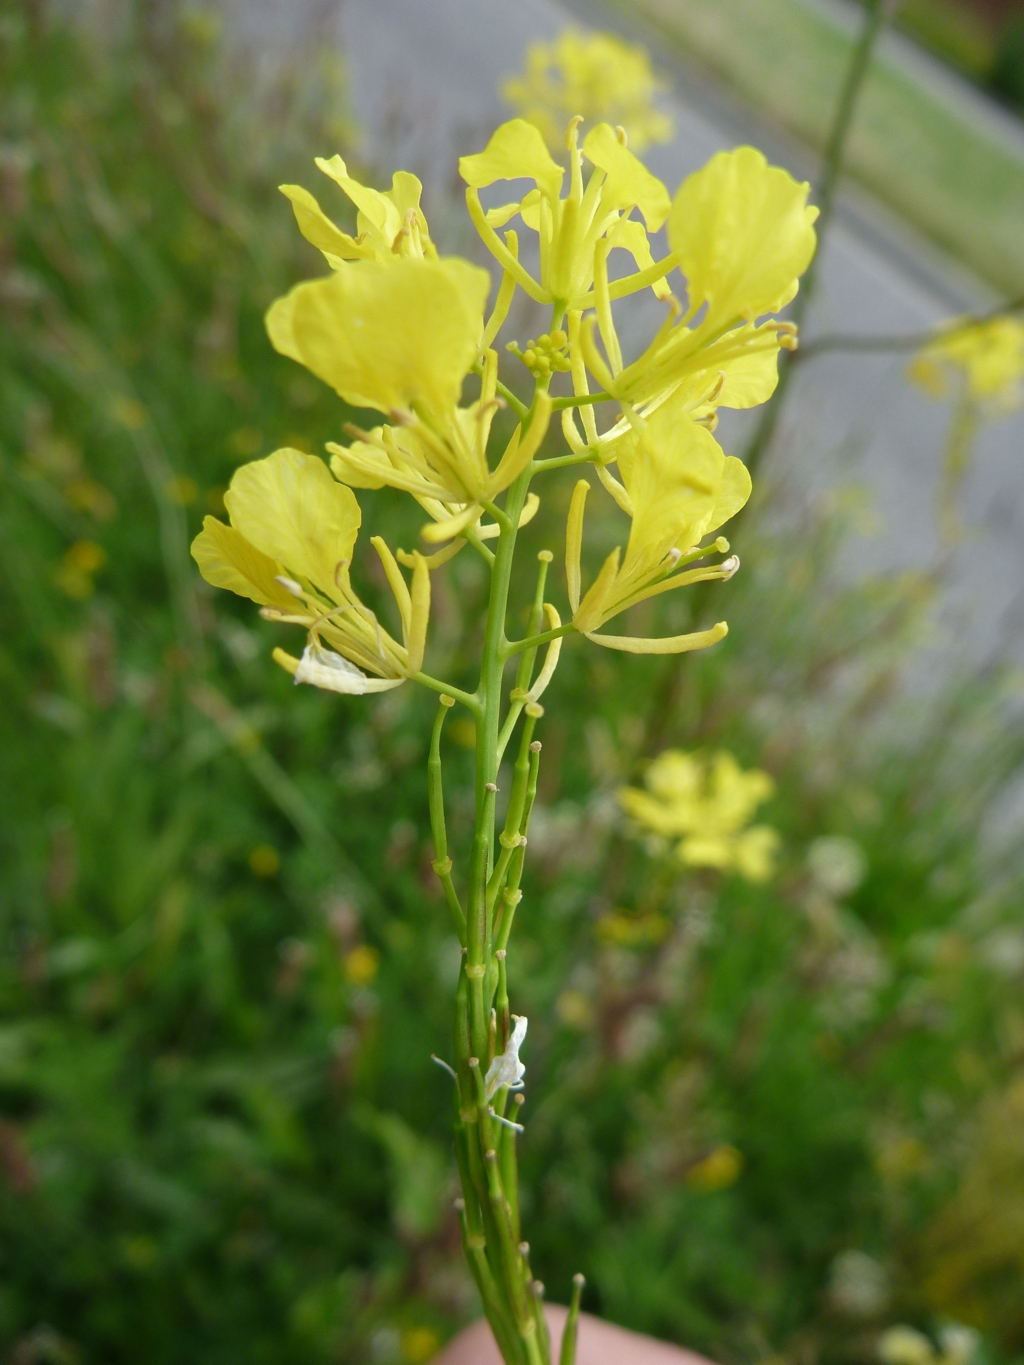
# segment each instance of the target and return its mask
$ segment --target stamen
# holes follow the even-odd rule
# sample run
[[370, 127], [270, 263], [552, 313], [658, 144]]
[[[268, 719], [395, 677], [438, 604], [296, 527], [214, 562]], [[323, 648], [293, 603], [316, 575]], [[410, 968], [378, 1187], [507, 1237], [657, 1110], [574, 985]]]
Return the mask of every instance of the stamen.
[[274, 580], [281, 585], [287, 591], [292, 595], [300, 599], [305, 597], [305, 592], [299, 583], [285, 575], [277, 575]]
[[458, 1079], [457, 1074], [453, 1068], [445, 1061], [436, 1055], [431, 1053], [431, 1060], [450, 1074], [453, 1079], [457, 1084]]

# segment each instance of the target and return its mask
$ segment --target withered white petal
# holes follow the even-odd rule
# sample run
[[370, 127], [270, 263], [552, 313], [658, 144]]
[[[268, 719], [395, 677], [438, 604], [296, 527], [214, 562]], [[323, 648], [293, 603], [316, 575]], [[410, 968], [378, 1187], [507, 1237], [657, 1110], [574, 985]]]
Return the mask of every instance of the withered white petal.
[[513, 1031], [504, 1052], [494, 1057], [486, 1073], [485, 1082], [486, 1095], [488, 1099], [492, 1098], [503, 1085], [511, 1089], [522, 1089], [525, 1066], [519, 1059], [519, 1050], [523, 1043], [527, 1032], [528, 1022], [526, 1016], [513, 1016], [514, 1024]]
[[321, 689], [349, 695], [364, 695], [368, 693], [389, 690], [401, 684], [404, 679], [377, 679], [369, 677], [349, 661], [335, 652], [310, 643], [305, 649], [294, 675], [295, 683], [308, 683]]

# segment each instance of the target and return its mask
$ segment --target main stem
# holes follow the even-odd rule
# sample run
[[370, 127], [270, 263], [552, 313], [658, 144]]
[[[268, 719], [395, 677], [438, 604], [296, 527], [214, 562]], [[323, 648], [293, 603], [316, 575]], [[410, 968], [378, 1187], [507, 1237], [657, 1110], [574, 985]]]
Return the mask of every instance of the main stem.
[[510, 1027], [505, 970], [505, 945], [519, 893], [526, 828], [536, 782], [539, 745], [530, 742], [539, 707], [527, 707], [500, 854], [495, 870], [495, 821], [508, 601], [519, 522], [532, 476], [528, 467], [508, 490], [493, 564], [476, 703], [475, 824], [467, 891], [464, 956], [456, 998], [455, 1063], [457, 1082], [456, 1150], [462, 1189], [459, 1211], [465, 1250], [493, 1335], [507, 1365], [550, 1365], [550, 1348], [539, 1286], [530, 1272], [527, 1244], [521, 1240], [515, 1142], [519, 1125], [505, 1117], [511, 1094], [505, 1085], [489, 1096], [486, 1078], [491, 1061], [506, 1049]]

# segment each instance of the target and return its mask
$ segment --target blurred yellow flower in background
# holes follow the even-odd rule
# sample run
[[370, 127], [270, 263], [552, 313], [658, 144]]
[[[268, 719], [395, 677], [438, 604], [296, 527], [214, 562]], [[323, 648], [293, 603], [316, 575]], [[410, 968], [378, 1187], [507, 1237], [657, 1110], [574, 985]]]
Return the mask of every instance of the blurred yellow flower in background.
[[971, 463], [975, 443], [982, 421], [1002, 418], [1020, 406], [1024, 395], [1024, 322], [1005, 313], [981, 322], [952, 322], [947, 329], [921, 349], [907, 367], [907, 378], [933, 398], [951, 400], [951, 416], [943, 453], [936, 503], [940, 533], [945, 544], [954, 545], [962, 533], [957, 504], [960, 490]]
[[346, 977], [351, 984], [358, 986], [366, 986], [372, 983], [378, 972], [380, 961], [380, 953], [369, 944], [360, 944], [345, 955], [343, 964]]
[[655, 106], [655, 98], [668, 84], [653, 72], [647, 52], [607, 32], [585, 34], [569, 28], [551, 42], [534, 42], [527, 50], [523, 73], [504, 82], [501, 93], [521, 117], [538, 128], [549, 148], [557, 153], [564, 149], [564, 130], [567, 119], [579, 114], [588, 122], [604, 121], [624, 127], [633, 148], [639, 152], [653, 143], [667, 143], [674, 133], [673, 121]]
[[620, 804], [636, 826], [665, 839], [680, 839], [676, 853], [687, 865], [712, 867], [737, 873], [755, 883], [767, 880], [772, 875], [779, 838], [775, 830], [765, 825], [749, 825], [755, 809], [771, 795], [775, 787], [770, 775], [758, 769], [743, 771], [733, 756], [724, 750], [710, 755], [668, 749], [651, 762], [645, 774], [645, 790], [626, 787], [618, 792]]
[[76, 600], [84, 600], [92, 595], [95, 587], [94, 577], [107, 563], [107, 555], [103, 548], [95, 542], [88, 540], [81, 540], [73, 543], [55, 567], [53, 573], [54, 581], [68, 596]]
[[255, 847], [250, 854], [248, 860], [250, 868], [255, 875], [262, 879], [268, 879], [276, 876], [280, 868], [280, 856], [277, 850], [268, 844], [260, 844]]
[[744, 1164], [742, 1154], [732, 1144], [723, 1144], [716, 1147], [705, 1157], [690, 1167], [686, 1175], [686, 1184], [703, 1193], [712, 1193], [729, 1187], [734, 1184], [742, 1173]]
[[949, 396], [958, 383], [968, 399], [991, 406], [995, 415], [1007, 413], [1020, 406], [1023, 396], [1021, 382], [1024, 377], [1024, 323], [1010, 315], [1001, 315], [983, 322], [960, 325], [955, 322], [944, 333], [921, 350], [907, 368], [909, 378], [931, 396], [941, 399]]

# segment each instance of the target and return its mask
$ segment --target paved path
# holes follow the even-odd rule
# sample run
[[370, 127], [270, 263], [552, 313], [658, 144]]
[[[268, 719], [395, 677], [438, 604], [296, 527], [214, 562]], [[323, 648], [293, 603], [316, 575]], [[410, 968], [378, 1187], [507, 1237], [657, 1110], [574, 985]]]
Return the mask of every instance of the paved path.
[[[250, 36], [270, 50], [300, 43], [312, 22], [320, 22], [323, 41], [340, 41], [348, 64], [355, 116], [363, 132], [363, 158], [383, 168], [403, 165], [424, 179], [434, 235], [450, 250], [475, 251], [467, 232], [456, 169], [458, 152], [480, 147], [494, 126], [509, 113], [496, 93], [502, 78], [518, 69], [528, 42], [553, 36], [569, 22], [610, 22], [595, 4], [582, 0], [320, 0], [223, 0]], [[932, 499], [947, 410], [905, 385], [898, 357], [833, 355], [808, 364], [800, 374], [777, 448], [775, 468], [796, 485], [816, 489], [855, 482], [868, 488], [877, 515], [874, 534], [849, 546], [849, 563], [877, 572], [930, 564], [936, 552]], [[989, 293], [865, 196], [848, 189], [826, 250], [821, 289], [804, 335], [836, 331], [873, 334], [923, 329], [960, 310], [987, 306]], [[942, 646], [948, 660], [1006, 645], [1024, 659], [1024, 623], [1014, 611], [1024, 571], [1024, 412], [985, 430], [965, 490], [963, 509], [970, 533], [955, 562], [943, 613]], [[647, 160], [672, 189], [719, 148], [754, 140], [774, 159], [806, 177], [814, 168], [805, 149], [787, 140], [699, 74], [668, 63], [673, 89], [665, 104], [676, 120], [677, 135], [671, 146], [653, 149]], [[729, 414], [719, 430], [727, 447], [741, 444], [743, 420]]]

